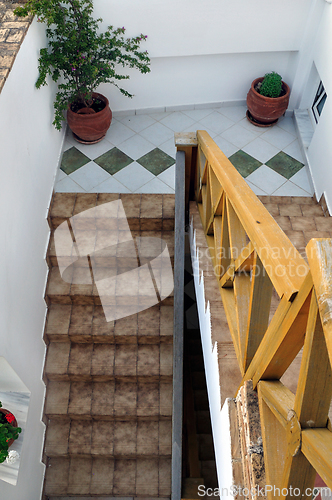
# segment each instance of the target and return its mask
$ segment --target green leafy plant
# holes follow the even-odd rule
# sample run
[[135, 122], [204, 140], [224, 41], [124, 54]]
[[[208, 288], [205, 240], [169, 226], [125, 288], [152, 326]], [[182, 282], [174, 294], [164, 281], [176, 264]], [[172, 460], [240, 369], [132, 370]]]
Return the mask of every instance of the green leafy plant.
[[[8, 455], [8, 442], [12, 439], [17, 440], [18, 436], [21, 431], [21, 427], [16, 427], [12, 425], [15, 421], [15, 418], [13, 414], [9, 412], [5, 414], [5, 413], [0, 412], [0, 463], [4, 462]], [[2, 403], [0, 401], [0, 408], [2, 407]]]
[[263, 95], [267, 97], [275, 98], [280, 96], [282, 92], [282, 78], [279, 74], [275, 72], [272, 72], [265, 75], [259, 89], [260, 94]]
[[99, 33], [99, 25], [102, 19], [93, 19], [93, 5], [92, 0], [28, 0], [24, 6], [15, 9], [15, 14], [22, 17], [31, 14], [36, 15], [39, 22], [43, 22], [47, 24], [46, 32], [48, 40], [48, 47], [40, 49], [39, 68], [39, 76], [36, 83], [37, 88], [47, 84], [47, 76], [50, 75], [54, 81], [58, 82], [58, 91], [54, 102], [55, 116], [53, 123], [58, 130], [62, 128], [63, 112], [67, 109], [68, 103], [75, 103], [74, 111], [80, 108], [93, 106], [92, 92], [102, 83], [110, 83], [118, 87], [122, 94], [129, 97], [134, 96], [117, 84], [121, 80], [129, 79], [129, 76], [119, 71], [122, 67], [137, 68], [142, 74], [150, 71], [150, 61], [147, 51], [139, 51], [141, 42], [146, 40], [147, 36], [142, 34], [131, 38], [125, 38], [125, 27], [115, 29], [110, 25], [104, 33]]

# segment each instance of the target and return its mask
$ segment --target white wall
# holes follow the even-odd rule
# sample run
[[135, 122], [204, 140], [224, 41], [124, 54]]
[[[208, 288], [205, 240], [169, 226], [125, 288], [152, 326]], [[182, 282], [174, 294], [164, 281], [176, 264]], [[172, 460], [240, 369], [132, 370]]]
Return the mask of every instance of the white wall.
[[108, 97], [113, 111], [188, 105], [217, 102], [245, 100], [252, 81], [258, 76], [262, 76], [267, 72], [274, 70], [280, 73], [286, 82], [291, 82], [294, 77], [298, 52], [268, 52], [270, 53], [224, 54], [210, 55], [193, 57], [191, 56], [159, 58], [151, 59], [151, 73], [143, 75], [130, 71], [131, 79], [123, 82], [123, 87], [135, 95], [132, 99], [122, 96], [114, 86], [102, 85], [99, 90]]
[[269, 0], [219, 0], [167, 0], [141, 0], [94, 0], [96, 15], [104, 19], [104, 25], [124, 26], [130, 36], [142, 33], [149, 36], [146, 46], [152, 57], [190, 56], [227, 53], [283, 51], [299, 50], [303, 28], [312, 0], [279, 0], [277, 5]]
[[199, 262], [198, 253], [196, 245], [196, 237], [192, 222], [190, 228], [190, 246], [197, 307], [204, 362], [205, 374], [208, 396], [214, 448], [219, 490], [225, 489], [221, 496], [222, 499], [229, 500], [231, 497], [230, 493], [233, 482], [230, 429], [228, 405], [228, 399], [225, 400], [223, 407], [221, 407], [219, 363], [218, 359], [217, 342], [213, 343], [212, 339], [210, 306], [209, 301], [206, 305], [204, 279], [203, 274], [199, 267]]
[[52, 127], [54, 85], [37, 90], [34, 86], [38, 74], [37, 67], [39, 48], [45, 45], [44, 28], [34, 21], [21, 47], [8, 78], [0, 95], [0, 173], [1, 177], [0, 192], [0, 235], [2, 264], [0, 269], [0, 356], [4, 357], [15, 371], [31, 393], [30, 404], [17, 485], [13, 486], [4, 482], [0, 483], [1, 498], [10, 498], [14, 500], [35, 500], [40, 499], [44, 469], [41, 459], [44, 427], [41, 421], [44, 395], [44, 385], [41, 379], [45, 349], [42, 339], [44, 319], [46, 308], [43, 298], [47, 269], [44, 258], [49, 233], [46, 217], [63, 135]]
[[277, 6], [266, 0], [217, 0], [180, 0], [145, 0], [141, 2], [134, 0], [95, 0], [95, 15], [103, 18], [103, 25], [125, 26], [128, 36], [135, 36], [141, 33], [148, 35], [147, 42], [142, 45], [149, 52], [152, 62], [152, 71], [148, 76], [132, 71], [130, 82], [124, 82], [125, 87], [136, 96], [131, 100], [120, 95], [115, 88], [102, 86], [102, 90], [110, 99], [111, 107], [114, 111], [156, 107], [175, 106], [183, 104], [198, 104], [214, 102], [244, 100], [253, 79], [272, 70], [279, 72], [287, 83], [292, 86], [297, 64], [297, 52], [301, 45], [303, 30], [306, 23], [312, 0], [280, 0]]
[[312, 75], [317, 75], [316, 70], [323, 82], [328, 97], [318, 124], [315, 128], [313, 137], [307, 151], [307, 157], [313, 181], [316, 196], [318, 200], [324, 192], [329, 208], [332, 215], [332, 171], [331, 167], [332, 157], [332, 143], [331, 139], [332, 121], [332, 67], [330, 63], [332, 47], [332, 5], [322, 0], [313, 0], [307, 27], [299, 54], [299, 62], [294, 85], [294, 92], [298, 97], [296, 107], [303, 108], [310, 108], [315, 94], [317, 82]]

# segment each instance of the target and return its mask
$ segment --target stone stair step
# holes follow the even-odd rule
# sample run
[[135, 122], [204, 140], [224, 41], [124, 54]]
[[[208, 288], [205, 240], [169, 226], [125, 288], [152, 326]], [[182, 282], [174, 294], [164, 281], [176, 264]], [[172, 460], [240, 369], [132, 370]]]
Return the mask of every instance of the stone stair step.
[[190, 339], [188, 343], [188, 352], [192, 355], [200, 355], [202, 358], [203, 353], [202, 352], [201, 340], [199, 336], [199, 338], [193, 338], [191, 334], [192, 334], [192, 330], [190, 330]]
[[[206, 389], [206, 385], [205, 372], [203, 371], [196, 371], [192, 372], [192, 385], [194, 390], [196, 389], [201, 390]], [[196, 369], [196, 365], [191, 365], [194, 366], [195, 366]]]
[[200, 434], [212, 434], [211, 422], [210, 415], [209, 411], [196, 411], [196, 423], [197, 433]]
[[126, 421], [112, 421], [51, 419], [48, 424], [45, 445], [45, 453], [48, 457], [59, 456], [89, 456], [121, 458], [149, 457], [154, 458], [161, 456], [171, 456], [171, 446], [172, 424], [171, 420], [154, 420], [137, 419]]
[[48, 347], [45, 368], [45, 375], [50, 380], [67, 381], [105, 381], [117, 378], [126, 379], [134, 381], [143, 381], [148, 377], [150, 381], [167, 380], [172, 381], [173, 348], [171, 344], [118, 344], [51, 342]]
[[192, 371], [199, 372], [204, 372], [204, 360], [202, 356], [202, 354], [193, 354], [195, 355], [190, 355], [190, 362], [192, 367]]
[[[75, 267], [71, 277], [72, 283], [64, 281], [61, 277], [58, 266], [53, 266], [49, 272], [45, 298], [48, 305], [54, 303], [66, 305], [72, 304], [81, 305], [102, 305], [102, 300], [106, 300], [109, 307], [120, 307], [123, 305], [124, 309], [128, 303], [128, 288], [118, 292], [112, 292], [111, 294], [101, 298], [94, 282], [91, 284], [91, 277], [89, 268], [85, 267]], [[140, 304], [146, 307], [150, 307], [151, 303], [151, 295], [144, 295], [144, 291], [140, 290], [138, 298]], [[173, 292], [161, 302], [164, 305], [173, 305]]]
[[90, 343], [131, 344], [143, 344], [172, 343], [173, 337], [173, 306], [167, 306], [163, 304], [157, 305], [133, 315], [116, 320], [107, 322], [102, 306], [90, 304], [86, 305], [67, 304], [51, 304], [49, 307], [44, 336], [46, 342], [75, 342]]
[[211, 460], [202, 460], [201, 463], [201, 473], [204, 479], [204, 485], [208, 488], [218, 488], [218, 483], [215, 460]]
[[53, 197], [49, 213], [48, 220], [51, 229], [55, 229], [67, 219], [77, 214], [102, 204], [121, 199], [128, 222], [129, 226], [131, 230], [141, 230], [170, 231], [174, 230], [175, 206], [175, 195], [157, 194], [153, 195], [139, 194], [108, 194], [104, 193], [100, 194], [72, 193], [55, 193]]
[[129, 382], [115, 379], [115, 381], [101, 382], [78, 382], [48, 381], [46, 400], [44, 411], [47, 417], [59, 417], [63, 416], [84, 418], [107, 419], [113, 416], [117, 417], [126, 416], [134, 417], [139, 416], [170, 416], [172, 412], [172, 382]]
[[206, 390], [199, 389], [195, 389], [197, 390], [194, 390], [194, 402], [195, 410], [198, 411], [209, 411], [209, 405], [208, 398]]
[[63, 497], [77, 495], [102, 495], [126, 497], [132, 496], [155, 497], [169, 497], [171, 490], [171, 458], [160, 458], [148, 459], [144, 458], [132, 459], [93, 457], [84, 458], [74, 457], [51, 457], [48, 463], [45, 480], [45, 494], [49, 496]]
[[[93, 269], [97, 271], [103, 269], [104, 274], [112, 276], [133, 268], [137, 267], [137, 257], [133, 258], [129, 257], [132, 247], [132, 242], [118, 243], [116, 248], [113, 242], [114, 249], [110, 249], [105, 242], [106, 253], [104, 249], [93, 253]], [[50, 235], [46, 259], [49, 268], [59, 266], [58, 257], [61, 257], [61, 266], [67, 263], [68, 266], [77, 267], [89, 267], [88, 260], [84, 257], [73, 261], [72, 254], [75, 254], [74, 243], [71, 247], [71, 251], [68, 256], [68, 248], [66, 247], [62, 256], [61, 249], [56, 250], [54, 238], [54, 230], [52, 230]], [[162, 239], [167, 245], [173, 269], [174, 267], [174, 231], [131, 231], [132, 238], [155, 238]], [[113, 238], [112, 231], [97, 230], [88, 231], [80, 232], [81, 238], [85, 237], [98, 243], [103, 239], [107, 242], [110, 236]], [[157, 243], [152, 248], [151, 259], [156, 257], [157, 247]], [[160, 251], [164, 248], [162, 242], [160, 242]], [[69, 270], [67, 270], [64, 276], [68, 275]]]
[[213, 460], [215, 459], [214, 450], [213, 439], [211, 434], [199, 434], [197, 435], [198, 439], [199, 451], [199, 455], [200, 461]]

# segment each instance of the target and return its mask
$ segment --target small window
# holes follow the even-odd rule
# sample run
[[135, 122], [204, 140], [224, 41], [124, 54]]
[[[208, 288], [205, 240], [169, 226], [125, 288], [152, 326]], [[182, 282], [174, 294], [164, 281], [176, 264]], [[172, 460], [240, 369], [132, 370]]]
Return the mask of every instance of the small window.
[[312, 110], [315, 121], [318, 123], [320, 115], [321, 115], [327, 96], [325, 89], [321, 81], [318, 87], [312, 106]]

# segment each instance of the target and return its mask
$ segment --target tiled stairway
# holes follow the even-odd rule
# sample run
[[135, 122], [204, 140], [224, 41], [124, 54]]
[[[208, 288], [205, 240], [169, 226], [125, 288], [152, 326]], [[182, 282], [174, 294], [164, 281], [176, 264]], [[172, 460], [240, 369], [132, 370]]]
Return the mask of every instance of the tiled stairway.
[[[47, 428], [44, 454], [47, 467], [44, 488], [45, 498], [51, 500], [62, 498], [93, 498], [130, 497], [169, 498], [171, 491], [171, 447], [173, 301], [172, 295], [150, 308], [123, 318], [107, 322], [95, 284], [79, 284], [67, 283], [61, 279], [54, 244], [53, 232], [65, 220], [85, 210], [118, 199], [118, 194], [89, 194], [55, 193], [50, 211], [49, 221], [52, 231], [47, 257], [50, 269], [46, 297], [49, 308], [44, 340], [48, 343], [45, 371], [47, 386], [45, 409]], [[162, 237], [167, 243], [170, 255], [173, 260], [174, 216], [174, 195], [120, 195], [133, 237]]]

